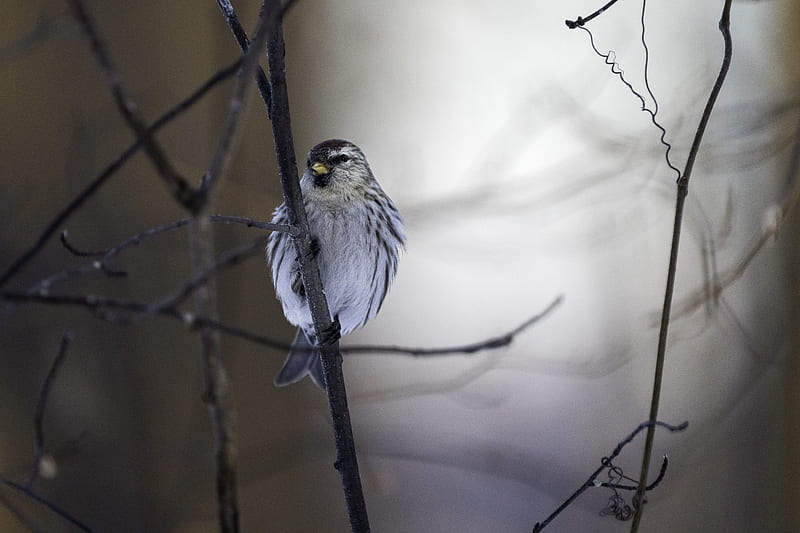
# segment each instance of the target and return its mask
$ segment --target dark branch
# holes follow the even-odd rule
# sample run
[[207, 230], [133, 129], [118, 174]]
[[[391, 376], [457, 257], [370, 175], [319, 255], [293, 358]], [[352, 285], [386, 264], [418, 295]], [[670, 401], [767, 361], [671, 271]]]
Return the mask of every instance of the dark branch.
[[361, 345], [344, 347], [341, 351], [346, 354], [361, 353], [366, 352], [404, 354], [415, 356], [434, 356], [464, 354], [471, 354], [479, 351], [496, 349], [510, 345], [516, 336], [553, 312], [563, 301], [563, 296], [559, 296], [542, 311], [533, 316], [517, 327], [503, 335], [474, 343], [452, 347], [438, 348], [421, 348], [394, 346], [368, 345]]
[[577, 27], [583, 27], [587, 23], [604, 12], [619, 0], [611, 0], [601, 8], [585, 18], [580, 16], [574, 21], [569, 20], [565, 20], [565, 23], [569, 29], [574, 29]]
[[[246, 51], [250, 45], [250, 41], [236, 14], [234, 9], [229, 0], [216, 0], [218, 5], [242, 51]], [[272, 103], [270, 85], [263, 70], [260, 66], [256, 71], [257, 83], [260, 94], [267, 110], [268, 116], [271, 121], [271, 111]], [[283, 17], [283, 12], [281, 12], [279, 17]]]
[[[659, 333], [653, 388], [649, 418], [651, 424], [657, 420], [663, 376], [667, 340], [674, 289], [685, 200], [688, 194], [688, 186], [695, 160], [709, 119], [728, 72], [732, 56], [732, 41], [730, 31], [730, 12], [732, 0], [725, 0], [719, 25], [724, 41], [724, 54], [720, 70], [707, 101], [693, 140], [684, 170], [677, 183], [676, 203], [667, 279]], [[643, 501], [646, 490], [646, 480], [648, 473], [654, 439], [655, 428], [651, 425], [648, 429], [647, 433], [637, 494], [637, 501]], [[636, 508], [630, 533], [637, 533], [643, 510], [643, 505]]]
[[60, 507], [41, 496], [29, 488], [25, 486], [12, 481], [0, 475], [0, 481], [5, 485], [26, 496], [40, 505], [46, 508], [85, 533], [93, 533], [93, 530], [87, 525]]
[[[323, 338], [325, 332], [331, 331], [333, 323], [323, 288], [316, 258], [311, 252], [311, 239], [299, 182], [291, 128], [284, 60], [285, 49], [281, 22], [277, 23], [270, 38], [268, 50], [272, 100], [272, 116], [273, 136], [285, 202], [291, 224], [297, 227], [300, 233], [293, 239], [298, 253], [300, 270], [317, 336]], [[351, 529], [355, 533], [370, 532], [370, 527], [359, 472], [355, 446], [350, 419], [338, 340], [320, 347], [322, 364], [338, 457], [334, 465], [340, 473]]]
[[34, 451], [34, 460], [31, 472], [24, 484], [25, 489], [30, 490], [40, 474], [42, 460], [45, 456], [45, 449], [44, 426], [43, 422], [49, 394], [56, 376], [66, 357], [68, 348], [73, 336], [71, 330], [66, 330], [62, 336], [58, 353], [52, 362], [47, 374], [38, 398], [34, 419], [34, 430], [35, 434]]

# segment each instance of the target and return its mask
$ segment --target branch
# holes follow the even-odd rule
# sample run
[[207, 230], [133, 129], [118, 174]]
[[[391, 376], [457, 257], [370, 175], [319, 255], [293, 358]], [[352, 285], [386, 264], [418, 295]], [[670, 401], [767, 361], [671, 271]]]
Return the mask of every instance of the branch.
[[[139, 138], [110, 164], [60, 211], [54, 217], [36, 239], [33, 244], [15, 259], [0, 276], [0, 287], [4, 287], [34, 256], [38, 254], [52, 235], [59, 229], [62, 224], [103, 186], [144, 144], [143, 138]], [[235, 73], [239, 69], [240, 59], [236, 62], [217, 72], [192, 94], [164, 114], [147, 129], [147, 134], [152, 135], [193, 106], [198, 100], [204, 96], [214, 87]]]
[[44, 430], [43, 420], [51, 388], [57, 374], [66, 357], [68, 347], [72, 340], [73, 336], [72, 331], [66, 330], [62, 336], [58, 353], [52, 362], [44, 381], [39, 396], [34, 417], [34, 428], [35, 436], [34, 451], [35, 449], [33, 466], [30, 474], [24, 484], [25, 489], [30, 490], [38, 478], [41, 472], [42, 461], [45, 457]]
[[404, 354], [415, 356], [434, 356], [464, 354], [470, 354], [485, 350], [496, 349], [510, 345], [516, 336], [546, 317], [558, 307], [564, 300], [563, 295], [559, 295], [542, 311], [533, 316], [514, 329], [503, 335], [474, 343], [452, 347], [436, 348], [431, 349], [410, 347], [371, 345], [359, 345], [344, 347], [341, 351], [346, 354], [369, 352]]
[[[602, 458], [600, 467], [595, 470], [581, 486], [544, 520], [535, 524], [532, 533], [539, 533], [557, 516], [585, 491], [590, 488], [597, 487], [605, 487], [617, 490], [630, 490], [637, 489], [637, 487], [601, 482], [597, 479], [604, 469], [614, 468], [612, 462], [621, 452], [624, 447], [628, 444], [645, 428], [649, 430], [660, 426], [672, 432], [684, 431], [688, 426], [688, 421], [676, 426], [659, 421], [647, 421], [639, 425], [635, 430], [619, 443], [608, 457]], [[654, 482], [646, 486], [646, 490], [650, 490], [656, 487], [662, 480], [666, 470], [667, 460], [665, 456], [660, 474]], [[647, 482], [640, 480], [640, 485]]]
[[203, 286], [208, 284], [215, 275], [224, 269], [237, 265], [243, 260], [263, 251], [266, 245], [265, 239], [260, 237], [249, 243], [225, 251], [215, 260], [201, 269], [197, 269], [190, 280], [177, 290], [152, 306], [149, 312], [151, 314], [158, 313], [160, 309], [173, 308], [177, 306]]
[[147, 154], [175, 200], [190, 212], [195, 212], [199, 207], [195, 193], [187, 181], [176, 171], [158, 142], [148, 129], [144, 121], [138, 114], [138, 107], [124, 86], [119, 72], [115, 69], [102, 41], [86, 11], [81, 0], [68, 0], [74, 15], [88, 38], [93, 55], [102, 70], [108, 86], [111, 91], [118, 109], [129, 126], [141, 141]]
[[[298, 235], [294, 237], [303, 284], [305, 288], [312, 317], [318, 338], [325, 338], [324, 332], [330, 331], [333, 326], [316, 259], [311, 252], [311, 237], [299, 182], [291, 129], [284, 60], [285, 48], [281, 23], [276, 23], [269, 42], [268, 52], [272, 97], [272, 116], [273, 136], [285, 202], [291, 223], [298, 228]], [[338, 457], [334, 465], [340, 474], [352, 532], [369, 532], [370, 528], [359, 472], [342, 368], [342, 360], [338, 340], [320, 347], [322, 364]]]
[[[657, 420], [663, 376], [667, 338], [677, 265], [684, 207], [693, 166], [709, 119], [728, 72], [732, 55], [732, 41], [730, 31], [730, 12], [732, 0], [725, 0], [719, 25], [724, 41], [724, 55], [721, 67], [702, 114], [687, 160], [685, 168], [677, 182], [677, 192], [673, 232], [663, 307], [659, 335], [649, 420], [652, 425], [648, 427], [636, 499], [644, 503], [645, 487], [651, 457], [655, 430], [653, 423]], [[637, 533], [643, 510], [643, 504], [636, 508], [630, 533]]]
[[60, 507], [33, 491], [33, 485], [40, 475], [42, 462], [45, 456], [44, 432], [43, 421], [48, 398], [51, 389], [58, 372], [66, 357], [68, 348], [72, 338], [72, 332], [68, 330], [63, 333], [58, 352], [51, 364], [42, 386], [39, 396], [34, 417], [34, 430], [35, 434], [34, 449], [34, 460], [31, 472], [25, 482], [20, 484], [10, 480], [0, 474], [0, 483], [24, 495], [52, 512], [82, 531], [92, 533], [91, 529], [84, 523]]
[[[222, 176], [227, 168], [233, 148], [248, 101], [247, 95], [272, 26], [280, 24], [276, 21], [280, 6], [278, 2], [264, 0], [261, 7], [255, 37], [245, 53], [236, 86], [229, 104], [226, 120], [210, 165], [203, 178], [199, 192], [199, 210], [195, 212], [190, 229], [190, 244], [193, 275], [201, 279], [203, 271], [213, 268], [214, 246], [210, 211]], [[205, 391], [204, 395], [209, 409], [214, 433], [216, 464], [216, 489], [219, 525], [222, 533], [239, 533], [239, 514], [237, 498], [237, 444], [236, 411], [230, 384], [221, 349], [219, 332], [200, 327]], [[196, 313], [216, 320], [216, 288], [214, 283], [208, 283], [209, 279], [194, 291]]]
[[0, 482], [9, 487], [22, 494], [56, 514], [66, 521], [82, 531], [88, 533], [93, 533], [93, 530], [87, 525], [60, 507], [41, 496], [28, 487], [14, 482], [0, 475]]

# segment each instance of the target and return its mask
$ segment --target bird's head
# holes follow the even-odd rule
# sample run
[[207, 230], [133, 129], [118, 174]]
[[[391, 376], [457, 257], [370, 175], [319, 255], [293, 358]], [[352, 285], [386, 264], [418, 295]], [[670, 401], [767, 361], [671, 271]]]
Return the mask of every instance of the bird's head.
[[348, 141], [336, 139], [332, 139], [323, 142], [313, 147], [308, 154], [307, 165], [302, 180], [303, 192], [312, 199], [329, 203], [339, 202], [343, 203], [358, 198], [363, 198], [364, 193], [370, 186], [374, 178], [368, 163], [362, 151], [354, 144]]

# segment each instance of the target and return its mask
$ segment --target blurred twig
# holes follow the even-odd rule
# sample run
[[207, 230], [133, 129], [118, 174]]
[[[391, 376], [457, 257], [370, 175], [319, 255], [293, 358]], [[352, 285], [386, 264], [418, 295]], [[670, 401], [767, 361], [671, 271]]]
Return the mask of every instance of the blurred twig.
[[89, 533], [93, 533], [93, 530], [86, 524], [63, 509], [37, 493], [30, 488], [10, 480], [0, 474], [0, 482], [18, 492], [22, 494], [56, 514], [80, 530]]
[[91, 533], [92, 529], [80, 520], [47, 499], [35, 492], [33, 486], [41, 474], [42, 462], [46, 455], [44, 433], [44, 416], [50, 391], [60, 368], [66, 357], [69, 345], [72, 339], [72, 332], [68, 330], [63, 333], [57, 354], [50, 366], [39, 395], [34, 416], [34, 458], [31, 471], [26, 480], [21, 484], [10, 480], [0, 474], [0, 482], [12, 489], [22, 494], [56, 514], [66, 521], [82, 531]]
[[70, 330], [66, 330], [62, 336], [58, 352], [51, 364], [40, 392], [34, 417], [34, 430], [35, 436], [33, 465], [30, 473], [24, 484], [26, 489], [31, 489], [41, 473], [42, 461], [45, 457], [44, 420], [44, 416], [48, 398], [55, 378], [66, 357], [68, 348], [72, 340], [73, 335]]
[[[211, 162], [198, 191], [201, 196], [199, 211], [195, 212], [190, 227], [191, 264], [194, 278], [201, 279], [203, 272], [214, 268], [214, 243], [210, 213], [220, 181], [226, 170], [248, 101], [247, 96], [272, 27], [279, 25], [277, 18], [280, 6], [278, 2], [264, 0], [261, 7], [254, 39], [245, 52], [237, 83], [229, 103], [227, 117]], [[205, 387], [204, 396], [210, 412], [214, 432], [216, 463], [216, 488], [219, 524], [221, 533], [237, 533], [239, 529], [239, 514], [237, 492], [237, 417], [229, 378], [222, 353], [219, 332], [200, 326]], [[213, 278], [209, 278], [194, 291], [196, 314], [208, 316], [212, 320], [217, 320], [216, 289]]]
[[[73, 213], [74, 213], [106, 183], [145, 143], [140, 137], [112, 162], [63, 208], [55, 215], [31, 245], [17, 257], [11, 263], [0, 276], [0, 287], [4, 287], [44, 246], [49, 239]], [[170, 109], [150, 126], [147, 130], [147, 135], [152, 135], [190, 108], [214, 87], [238, 71], [241, 60], [237, 61], [222, 69], [212, 76], [191, 95]]]
[[195, 212], [200, 206], [197, 201], [202, 199], [202, 195], [198, 196], [185, 178], [176, 171], [156, 138], [149, 132], [144, 120], [140, 117], [137, 106], [123, 84], [121, 75], [114, 67], [110, 57], [81, 0], [68, 0], [75, 17], [89, 41], [91, 49], [96, 61], [102, 70], [107, 84], [113, 96], [118, 109], [127, 123], [142, 143], [147, 154], [175, 200], [190, 212]]

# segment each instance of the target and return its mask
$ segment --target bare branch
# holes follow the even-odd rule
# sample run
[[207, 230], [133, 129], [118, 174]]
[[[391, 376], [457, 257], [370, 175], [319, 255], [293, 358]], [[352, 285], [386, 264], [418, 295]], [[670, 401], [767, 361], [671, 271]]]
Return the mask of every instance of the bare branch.
[[173, 308], [177, 306], [190, 296], [198, 289], [209, 282], [217, 273], [240, 263], [245, 259], [253, 256], [258, 253], [263, 253], [266, 243], [265, 238], [258, 238], [250, 243], [233, 248], [224, 252], [211, 264], [200, 270], [196, 271], [190, 280], [177, 290], [162, 300], [154, 304], [150, 310], [151, 314], [158, 313], [160, 309]]
[[[652, 424], [657, 420], [662, 382], [669, 322], [675, 282], [684, 207], [693, 166], [709, 119], [728, 72], [732, 55], [732, 41], [730, 31], [730, 18], [731, 0], [725, 0], [719, 25], [724, 41], [724, 55], [719, 73], [713, 86], [697, 128], [684, 171], [678, 181], [673, 232], [664, 301], [660, 326], [653, 387], [649, 419]], [[637, 494], [637, 500], [643, 502], [646, 490], [646, 483], [653, 446], [655, 427], [651, 425], [648, 429], [647, 433]], [[639, 505], [636, 509], [630, 533], [637, 533], [644, 507]]]
[[91, 528], [80, 520], [47, 499], [41, 496], [29, 488], [25, 486], [10, 480], [0, 474], [0, 482], [7, 486], [24, 495], [57, 515], [77, 528], [87, 533], [94, 533]]
[[58, 353], [52, 362], [44, 381], [39, 396], [34, 417], [34, 428], [35, 436], [34, 451], [35, 449], [33, 466], [30, 474], [24, 484], [26, 489], [31, 489], [32, 485], [36, 482], [41, 472], [42, 461], [45, 456], [45, 450], [44, 427], [43, 423], [45, 411], [51, 388], [57, 374], [66, 357], [68, 348], [74, 336], [70, 330], [66, 330], [62, 336]]
[[464, 354], [471, 354], [479, 351], [496, 349], [510, 345], [515, 337], [553, 312], [563, 301], [563, 294], [555, 299], [542, 311], [533, 316], [517, 327], [503, 335], [474, 343], [452, 347], [438, 348], [419, 348], [395, 346], [365, 345], [348, 346], [341, 349], [342, 353], [349, 354], [368, 352], [402, 354], [417, 356], [434, 356]]
[[[213, 268], [214, 244], [210, 213], [221, 178], [226, 170], [248, 101], [248, 92], [272, 27], [280, 24], [276, 21], [280, 8], [279, 2], [264, 1], [261, 7], [256, 31], [253, 41], [245, 52], [236, 86], [229, 104], [227, 117], [209, 168], [203, 177], [200, 189], [200, 209], [196, 212], [190, 227], [190, 242], [193, 276], [200, 279], [204, 271]], [[219, 332], [200, 326], [199, 334], [202, 346], [203, 371], [205, 384], [205, 399], [208, 406], [213, 428], [216, 460], [216, 489], [219, 525], [222, 533], [239, 533], [239, 516], [237, 490], [237, 414], [221, 348]], [[194, 292], [196, 313], [217, 320], [216, 287], [213, 281], [202, 284]]]
[[[268, 50], [272, 100], [272, 116], [273, 136], [285, 202], [291, 223], [300, 230], [294, 240], [299, 260], [300, 270], [316, 332], [318, 338], [329, 338], [334, 326], [322, 284], [316, 257], [311, 252], [311, 239], [299, 181], [291, 128], [284, 60], [285, 52], [282, 24], [278, 21], [270, 38]], [[354, 439], [350, 419], [338, 340], [319, 347], [337, 451], [337, 459], [334, 464], [340, 475], [352, 532], [360, 533], [371, 531], [359, 472]]]

